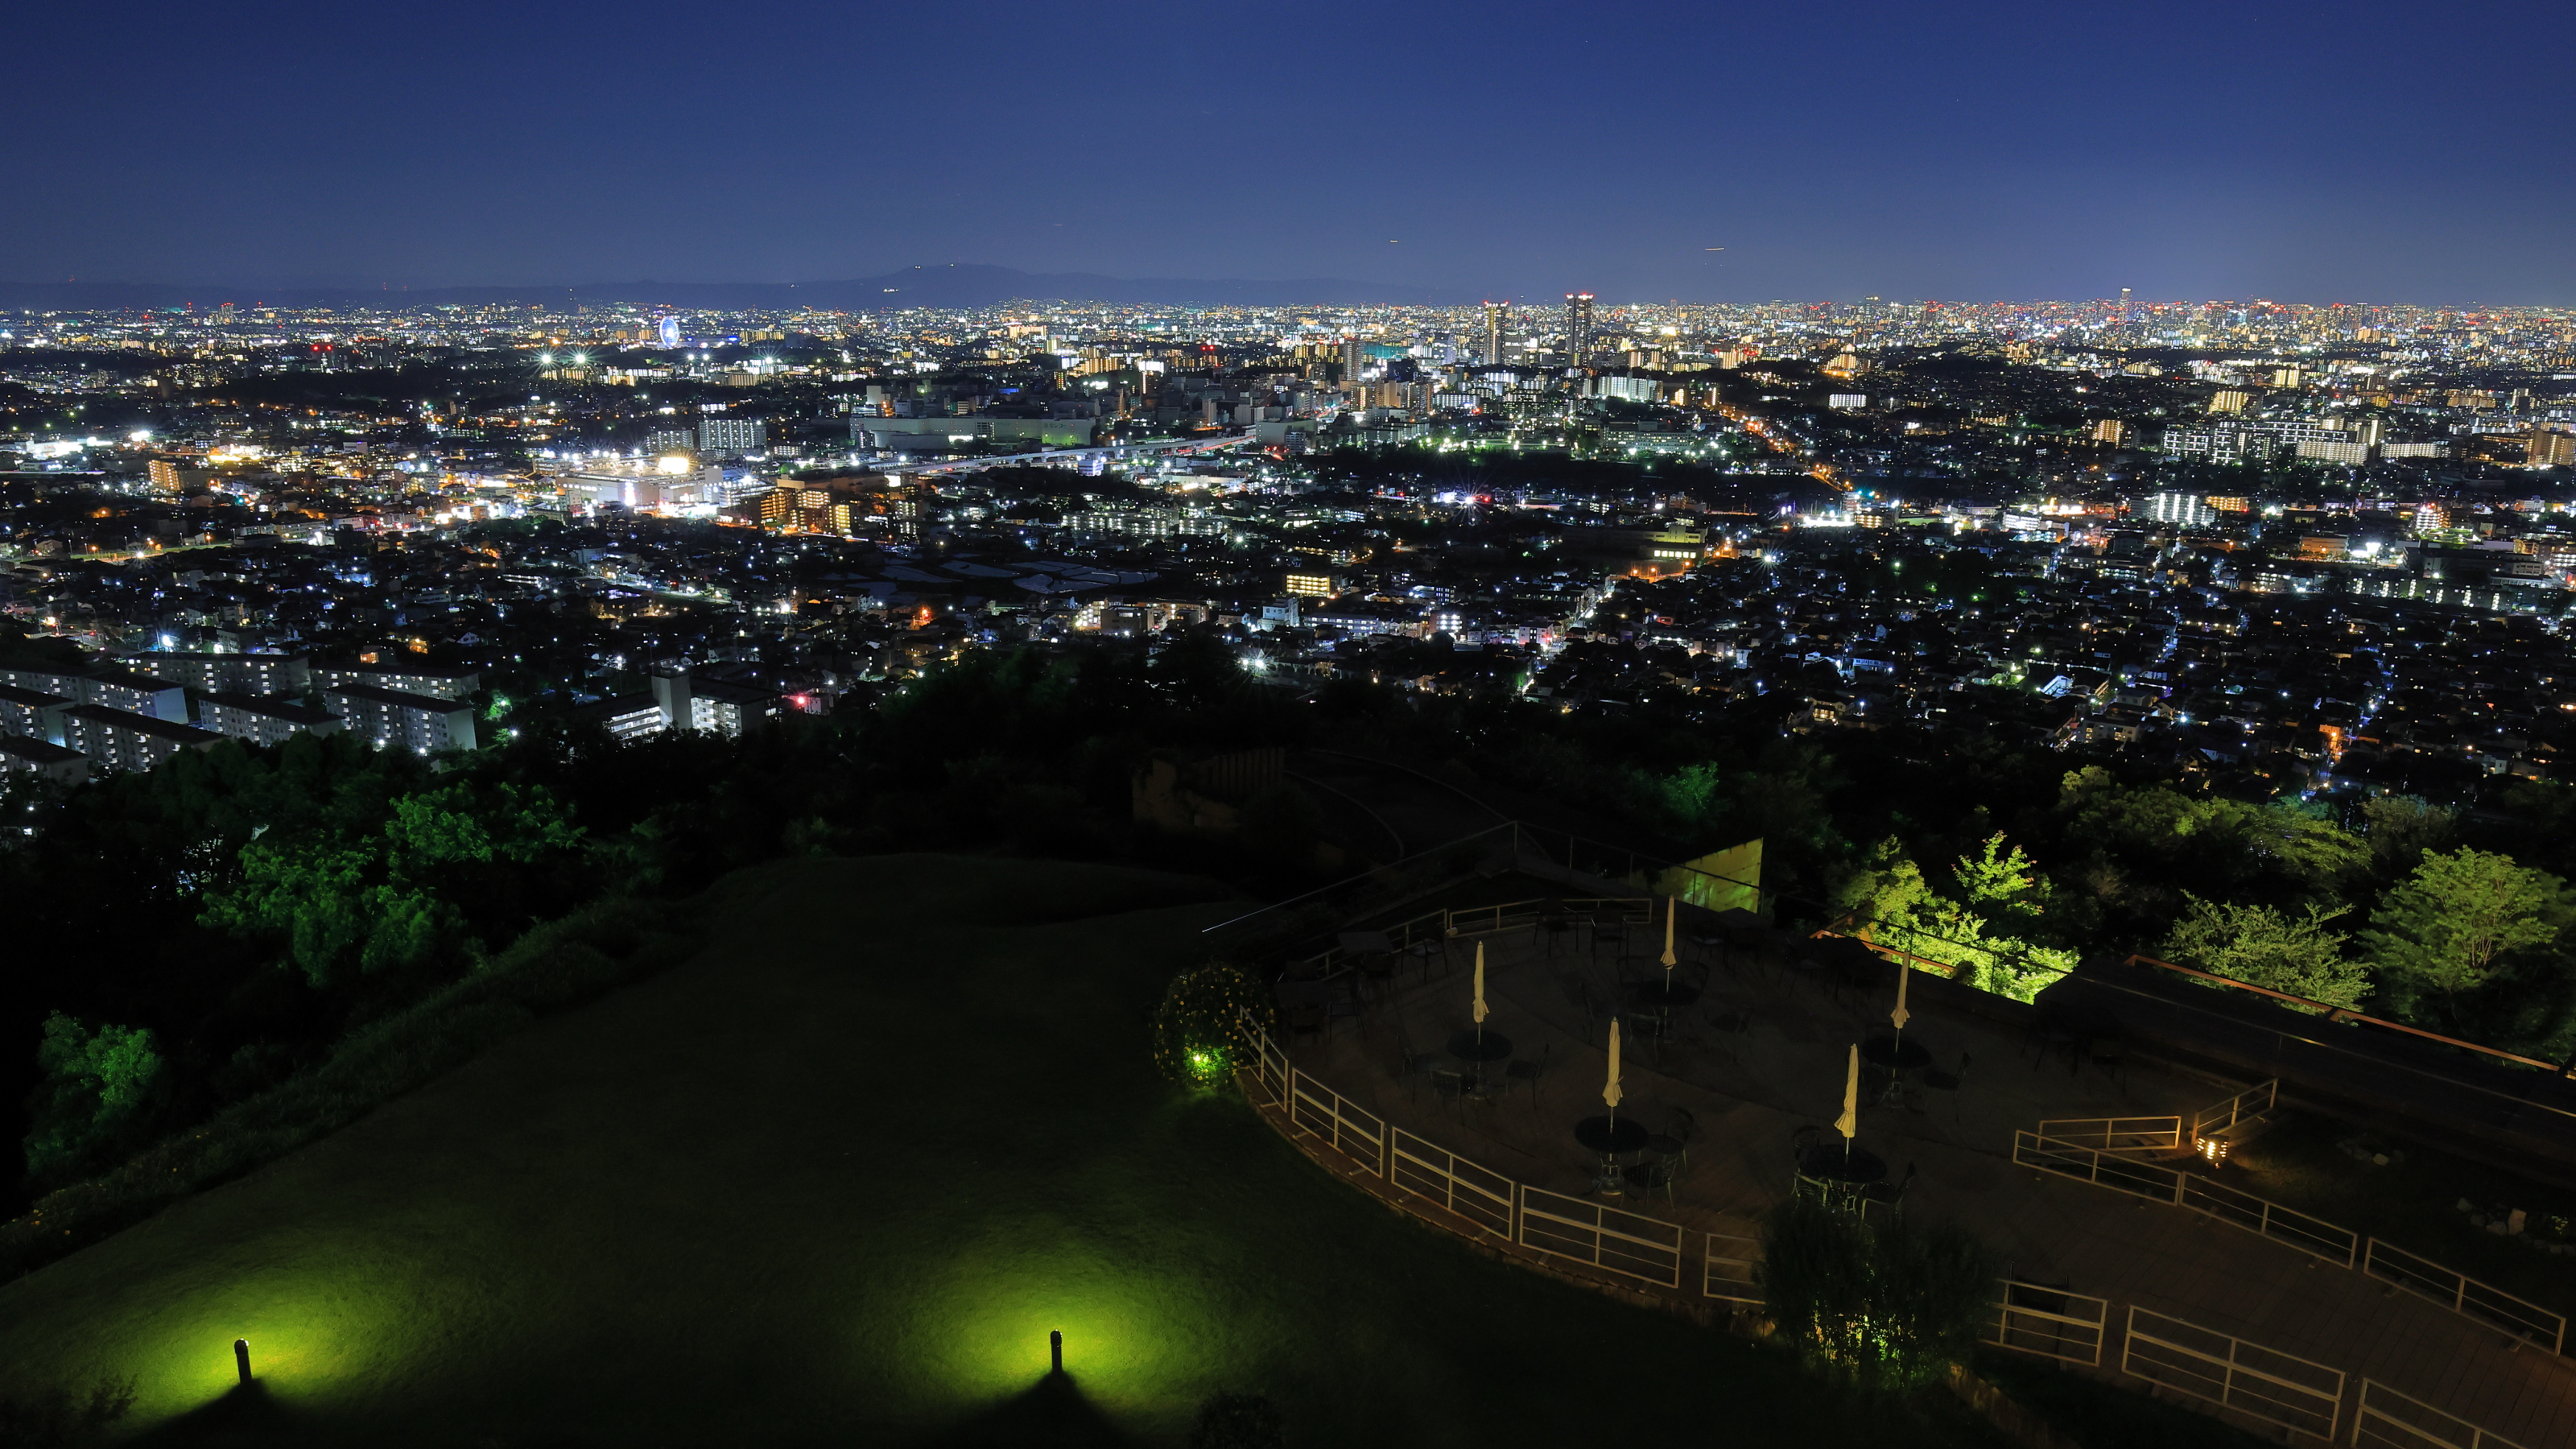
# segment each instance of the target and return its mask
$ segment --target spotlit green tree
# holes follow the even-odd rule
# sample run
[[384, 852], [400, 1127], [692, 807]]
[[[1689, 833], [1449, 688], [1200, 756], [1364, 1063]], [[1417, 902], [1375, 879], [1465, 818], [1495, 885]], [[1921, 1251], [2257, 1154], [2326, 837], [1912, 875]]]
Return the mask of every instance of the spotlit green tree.
[[2166, 939], [2163, 950], [2177, 962], [2237, 980], [2345, 1008], [2356, 1007], [2372, 988], [2368, 965], [2344, 957], [2345, 935], [2327, 928], [2346, 912], [2308, 906], [2303, 917], [2291, 917], [2267, 905], [2242, 905], [2207, 900], [2185, 892], [2186, 909]]
[[2518, 957], [2538, 953], [2559, 941], [2576, 912], [2567, 883], [2550, 873], [2523, 867], [2505, 855], [2463, 848], [2448, 852], [2426, 852], [2410, 876], [2383, 896], [2360, 938], [2380, 972], [2381, 985], [2402, 1011], [2415, 1012], [2423, 995], [2439, 993], [2447, 1016], [2457, 1024], [2460, 999], [2513, 970]]
[[2050, 887], [2027, 856], [1999, 833], [1984, 841], [1980, 853], [1958, 857], [1951, 875], [1964, 901], [1936, 892], [1895, 836], [1878, 843], [1862, 866], [1845, 877], [1836, 894], [1835, 905], [1849, 914], [1855, 933], [1877, 945], [1900, 950], [1947, 969], [1955, 980], [2025, 1002], [2076, 966], [2075, 953], [1999, 931], [1998, 925], [2019, 929], [2038, 928], [2053, 896]]
[[40, 1185], [63, 1183], [127, 1147], [148, 1122], [147, 1108], [163, 1073], [163, 1060], [150, 1030], [107, 1023], [94, 1028], [58, 1011], [47, 1018], [36, 1057], [45, 1079], [33, 1097], [34, 1112], [25, 1146], [28, 1173]]
[[460, 944], [465, 921], [459, 903], [476, 887], [480, 873], [530, 864], [578, 845], [582, 834], [544, 790], [504, 784], [482, 793], [462, 783], [396, 798], [378, 830], [303, 833], [278, 840], [256, 839], [241, 851], [237, 884], [208, 894], [203, 915], [206, 924], [282, 942], [289, 960], [318, 986], [354, 964], [362, 973], [414, 964]]
[[1818, 1368], [1857, 1387], [1899, 1391], [1933, 1380], [1973, 1352], [1999, 1267], [1992, 1250], [1959, 1229], [1920, 1227], [1902, 1219], [1877, 1224], [1812, 1203], [1794, 1200], [1775, 1209], [1764, 1222], [1762, 1276], [1766, 1306], [1784, 1340], [1800, 1348]]
[[1197, 1087], [1219, 1083], [1252, 1058], [1252, 1039], [1246, 1028], [1246, 1018], [1266, 1030], [1272, 1023], [1273, 1011], [1267, 994], [1249, 973], [1232, 963], [1214, 962], [1181, 973], [1172, 980], [1154, 1018], [1154, 1053], [1157, 1066], [1172, 1080]]

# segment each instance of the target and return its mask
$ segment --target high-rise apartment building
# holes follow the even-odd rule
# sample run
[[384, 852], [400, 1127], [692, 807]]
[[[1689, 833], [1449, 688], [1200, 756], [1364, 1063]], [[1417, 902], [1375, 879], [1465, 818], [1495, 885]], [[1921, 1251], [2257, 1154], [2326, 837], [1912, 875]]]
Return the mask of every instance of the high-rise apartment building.
[[755, 419], [739, 419], [710, 415], [701, 419], [697, 431], [699, 453], [711, 457], [738, 457], [744, 454], [763, 450], [766, 445], [765, 421]]
[[341, 718], [290, 699], [220, 692], [202, 694], [198, 701], [200, 727], [265, 746], [282, 745], [298, 733], [330, 734], [339, 730]]
[[183, 749], [208, 747], [223, 740], [223, 735], [179, 722], [99, 704], [84, 704], [63, 711], [61, 744], [88, 757], [92, 772], [138, 771], [147, 772]]
[[1486, 302], [1485, 306], [1486, 318], [1486, 342], [1484, 360], [1488, 365], [1500, 365], [1503, 361], [1504, 336], [1509, 314], [1508, 302]]
[[230, 692], [261, 696], [297, 695], [311, 685], [311, 671], [307, 657], [268, 653], [199, 654], [195, 653], [148, 653], [130, 657], [125, 662], [132, 670], [195, 688], [202, 692]]
[[1566, 297], [1567, 360], [1573, 365], [1580, 365], [1588, 350], [1592, 332], [1594, 295], [1589, 293], [1568, 293]]
[[325, 710], [342, 720], [343, 728], [381, 749], [407, 747], [422, 755], [445, 749], [473, 750], [476, 746], [475, 709], [470, 703], [361, 684], [340, 684], [324, 689]]
[[321, 685], [327, 691], [351, 685], [361, 685], [461, 702], [481, 688], [478, 670], [417, 665], [376, 665], [359, 663], [323, 666], [319, 671]]
[[1364, 346], [1356, 335], [1348, 335], [1343, 340], [1343, 383], [1355, 384], [1359, 379], [1365, 358]]
[[2201, 496], [2178, 492], [2159, 492], [2151, 495], [2147, 516], [2155, 522], [2190, 527], [2205, 527], [2214, 523], [2219, 513]]

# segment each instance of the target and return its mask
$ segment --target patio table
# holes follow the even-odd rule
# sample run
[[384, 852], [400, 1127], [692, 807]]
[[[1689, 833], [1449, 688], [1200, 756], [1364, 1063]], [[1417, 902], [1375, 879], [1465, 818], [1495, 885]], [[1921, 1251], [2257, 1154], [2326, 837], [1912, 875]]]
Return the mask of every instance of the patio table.
[[1617, 1160], [1622, 1155], [1643, 1150], [1653, 1135], [1643, 1122], [1633, 1117], [1613, 1117], [1604, 1115], [1582, 1119], [1575, 1125], [1574, 1134], [1577, 1142], [1599, 1154], [1601, 1161], [1594, 1180], [1595, 1188], [1606, 1195], [1620, 1195], [1624, 1186], [1624, 1175]]
[[1473, 1027], [1454, 1032], [1447, 1040], [1446, 1049], [1450, 1055], [1469, 1064], [1475, 1088], [1481, 1094], [1483, 1087], [1482, 1071], [1485, 1063], [1508, 1059], [1513, 1055], [1513, 1044], [1507, 1036], [1489, 1029], [1480, 1033]]

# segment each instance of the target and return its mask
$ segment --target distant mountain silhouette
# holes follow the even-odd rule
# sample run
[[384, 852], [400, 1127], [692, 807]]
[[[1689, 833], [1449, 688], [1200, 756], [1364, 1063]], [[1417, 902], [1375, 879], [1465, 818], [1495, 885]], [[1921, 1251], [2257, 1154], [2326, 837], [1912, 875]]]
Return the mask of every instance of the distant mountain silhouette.
[[876, 277], [784, 283], [633, 282], [429, 288], [395, 292], [364, 288], [270, 287], [126, 282], [0, 283], [0, 308], [77, 311], [247, 305], [357, 307], [519, 304], [623, 303], [703, 310], [778, 310], [805, 307], [854, 312], [906, 307], [983, 307], [1021, 299], [1139, 305], [1308, 306], [1383, 304], [1462, 305], [1478, 300], [1476, 293], [1340, 279], [1128, 279], [1089, 274], [1034, 274], [997, 266], [957, 264], [914, 267]]

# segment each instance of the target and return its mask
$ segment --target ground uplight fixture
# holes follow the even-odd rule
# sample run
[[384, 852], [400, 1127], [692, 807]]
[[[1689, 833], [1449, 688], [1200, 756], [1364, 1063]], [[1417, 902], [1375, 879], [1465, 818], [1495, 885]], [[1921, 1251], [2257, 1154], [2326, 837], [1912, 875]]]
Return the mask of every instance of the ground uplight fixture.
[[[1060, 1330], [1050, 1330], [1050, 1343], [1052, 1372], [1060, 1375], [1063, 1371], [1063, 1336]], [[244, 1363], [247, 1364], [246, 1347], [243, 1351], [245, 1355]], [[247, 1371], [245, 1367], [245, 1382], [247, 1379]]]
[[237, 1338], [233, 1346], [239, 1382], [245, 1386], [253, 1381], [249, 1349], [246, 1338]]

